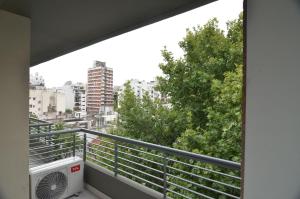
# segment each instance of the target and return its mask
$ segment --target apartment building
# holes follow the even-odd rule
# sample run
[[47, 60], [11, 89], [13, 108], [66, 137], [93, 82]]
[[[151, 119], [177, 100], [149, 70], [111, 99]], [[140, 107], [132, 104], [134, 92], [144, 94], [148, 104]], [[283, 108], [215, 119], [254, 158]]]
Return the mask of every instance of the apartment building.
[[99, 61], [95, 61], [93, 67], [88, 69], [87, 95], [87, 113], [90, 115], [100, 114], [105, 115], [111, 114], [113, 111], [113, 69], [108, 67], [106, 67], [106, 63], [104, 62]]
[[72, 81], [67, 81], [64, 85], [64, 86], [60, 88], [65, 95], [66, 110], [67, 109], [69, 109], [76, 112], [86, 112], [86, 88], [84, 84], [79, 82], [77, 83], [72, 83]]
[[[161, 93], [155, 89], [157, 84], [157, 81], [150, 81], [148, 82], [144, 80], [132, 79], [130, 80], [129, 81], [130, 85], [134, 92], [136, 97], [142, 98], [144, 94], [148, 93], [150, 97], [152, 100], [157, 99], [161, 99], [163, 98]], [[118, 89], [119, 96], [122, 95], [123, 92], [125, 88], [125, 85], [124, 85], [119, 88]]]
[[29, 112], [33, 114], [34, 114], [40, 118], [46, 118], [50, 115], [53, 116], [57, 116], [62, 115], [65, 111], [66, 107], [65, 106], [65, 97], [64, 93], [58, 90], [54, 89], [48, 89], [42, 88], [44, 89], [30, 89], [29, 94]]

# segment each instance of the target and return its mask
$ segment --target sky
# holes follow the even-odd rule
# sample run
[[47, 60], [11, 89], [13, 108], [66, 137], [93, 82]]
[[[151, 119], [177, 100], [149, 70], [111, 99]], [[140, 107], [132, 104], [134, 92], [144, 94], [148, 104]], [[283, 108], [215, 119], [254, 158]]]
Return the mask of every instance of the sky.
[[219, 21], [219, 27], [226, 31], [226, 22], [237, 18], [239, 14], [243, 9], [243, 0], [221, 0], [201, 7], [170, 18], [129, 32], [103, 41], [76, 51], [38, 65], [30, 68], [30, 74], [39, 73], [45, 80], [46, 87], [60, 87], [67, 81], [80, 82], [87, 83], [87, 72], [88, 68], [92, 67], [94, 60], [104, 61], [108, 67], [113, 68], [114, 76], [113, 85], [121, 85], [130, 79], [136, 79], [149, 81], [154, 80], [155, 76], [163, 75], [158, 64], [163, 62], [161, 54], [161, 50], [166, 46], [168, 50], [172, 52], [174, 57], [178, 58], [184, 54], [177, 43], [182, 40], [186, 34], [186, 29], [204, 25], [211, 18], [216, 17]]

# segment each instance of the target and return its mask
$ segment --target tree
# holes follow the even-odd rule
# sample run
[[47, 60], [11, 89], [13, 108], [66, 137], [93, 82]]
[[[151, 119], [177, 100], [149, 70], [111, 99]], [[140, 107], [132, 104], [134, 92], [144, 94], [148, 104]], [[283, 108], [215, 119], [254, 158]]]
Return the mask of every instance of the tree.
[[136, 97], [132, 89], [128, 83], [126, 83], [123, 95], [121, 96], [120, 103], [120, 108], [118, 108], [119, 118], [118, 127], [113, 133], [145, 141], [163, 145], [171, 146], [174, 142], [181, 134], [187, 127], [190, 122], [188, 113], [184, 112], [178, 112], [175, 110], [167, 107], [159, 100], [152, 100], [147, 92], [143, 95], [142, 99]]
[[[224, 81], [214, 80], [212, 84], [211, 90], [213, 98], [213, 102], [211, 106], [207, 107], [205, 110], [208, 116], [208, 121], [205, 129], [190, 129], [186, 131], [178, 138], [174, 144], [174, 147], [184, 150], [238, 162], [240, 161], [241, 145], [241, 113], [242, 79], [242, 66], [238, 65], [235, 71], [231, 72], [226, 72], [224, 75]], [[228, 183], [237, 187], [240, 187], [240, 182], [231, 178], [227, 178], [213, 173], [200, 170], [192, 170], [179, 164], [175, 164], [172, 166], [188, 172], [207, 177], [207, 178]], [[206, 168], [236, 176], [239, 176], [239, 171], [234, 171], [199, 162], [190, 162], [194, 165]], [[202, 181], [201, 184], [238, 196], [239, 194], [239, 190], [226, 187], [219, 184], [206, 181]], [[212, 196], [215, 198], [227, 198], [200, 188], [194, 187], [193, 190], [199, 192]], [[179, 183], [183, 186], [188, 186], [188, 183], [182, 182], [177, 182], [177, 179], [169, 179], [178, 183]], [[183, 194], [191, 194], [181, 190], [176, 190]], [[171, 187], [171, 189], [176, 189], [176, 187]], [[178, 174], [183, 178], [182, 174]]]
[[165, 62], [159, 65], [164, 74], [164, 76], [158, 78], [159, 80], [159, 84], [158, 89], [167, 96], [170, 96], [171, 102], [175, 109], [182, 111], [188, 111], [192, 113], [193, 128], [205, 128], [207, 121], [207, 112], [205, 111], [206, 107], [212, 104], [213, 97], [210, 89], [213, 81], [218, 80], [223, 81], [225, 72], [234, 70], [236, 65], [242, 65], [242, 15], [240, 15], [239, 19], [228, 23], [228, 31], [227, 36], [218, 26], [218, 21], [215, 19], [210, 20], [207, 24], [202, 27], [199, 26], [191, 30], [187, 30], [187, 36], [178, 44], [184, 52], [184, 57], [176, 60], [166, 48], [161, 52]]
[[205, 129], [191, 130], [187, 130], [174, 144], [175, 147], [185, 150], [230, 160], [235, 161], [240, 161], [241, 143], [241, 109], [242, 87], [242, 66], [238, 65], [235, 71], [231, 72], [226, 72], [224, 81], [216, 80], [213, 81], [211, 89], [213, 98], [213, 102], [211, 106], [207, 107], [205, 110], [208, 116], [208, 121]]
[[[242, 47], [242, 14], [238, 19], [228, 23], [227, 35], [220, 32], [216, 25], [216, 20], [212, 20], [202, 28], [194, 29], [192, 32], [188, 31], [186, 38], [180, 44], [185, 53], [185, 57], [175, 61], [170, 52], [163, 51], [166, 62], [160, 66], [166, 76], [160, 78], [160, 89], [171, 97], [171, 101], [175, 109], [187, 110], [191, 110], [193, 126], [182, 133], [173, 144], [175, 148], [229, 160], [240, 162], [241, 146], [241, 123], [242, 67], [243, 54]], [[192, 169], [181, 164], [174, 163], [173, 167], [177, 168], [196, 175], [205, 176], [206, 178], [224, 182], [240, 187], [239, 181], [199, 169]], [[204, 180], [194, 179], [183, 174], [177, 174], [182, 178], [188, 179], [197, 183], [220, 190], [233, 195], [239, 196], [239, 190], [229, 188], [214, 182]], [[179, 159], [180, 160], [196, 166], [213, 170], [232, 175], [239, 176], [239, 171], [234, 171], [222, 168], [212, 165], [190, 160], [183, 160]], [[198, 193], [202, 193], [215, 198], [226, 198], [226, 196], [194, 186], [190, 187]], [[191, 197], [197, 197], [191, 193], [180, 189], [174, 186], [169, 187], [184, 195]], [[192, 184], [173, 178], [169, 180], [185, 187]], [[170, 197], [177, 197], [170, 193]]]

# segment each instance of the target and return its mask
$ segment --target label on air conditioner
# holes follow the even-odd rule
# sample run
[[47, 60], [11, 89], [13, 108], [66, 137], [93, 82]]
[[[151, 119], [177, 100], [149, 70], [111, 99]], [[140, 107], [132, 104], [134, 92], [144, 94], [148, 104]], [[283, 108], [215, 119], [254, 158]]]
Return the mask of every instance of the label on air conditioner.
[[71, 173], [77, 172], [80, 171], [80, 164], [78, 165], [72, 166], [71, 169]]

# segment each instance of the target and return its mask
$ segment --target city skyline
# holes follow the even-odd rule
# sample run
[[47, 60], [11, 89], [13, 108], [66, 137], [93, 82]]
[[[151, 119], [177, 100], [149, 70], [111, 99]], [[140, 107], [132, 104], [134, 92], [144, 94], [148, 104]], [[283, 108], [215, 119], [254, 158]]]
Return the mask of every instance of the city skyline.
[[[219, 21], [220, 26], [224, 31], [226, 28], [226, 22], [237, 18], [239, 13], [242, 12], [242, 0], [234, 0], [229, 2], [225, 0], [221, 0], [170, 18], [115, 37], [98, 43], [82, 49], [43, 63], [31, 68], [30, 73], [33, 74], [37, 72], [44, 77], [46, 86], [50, 88], [62, 86], [66, 81], [80, 82], [87, 83], [87, 75], [88, 68], [91, 68], [95, 60], [106, 62], [108, 67], [114, 68], [114, 80], [113, 85], [123, 85], [127, 80], [134, 79], [139, 79], [149, 81], [162, 74], [158, 66], [163, 60], [160, 52], [164, 46], [173, 53], [176, 58], [181, 57], [183, 53], [177, 44], [185, 35], [187, 28], [192, 28], [198, 25], [202, 26], [211, 18], [216, 17]], [[228, 8], [224, 12], [224, 7]]]

